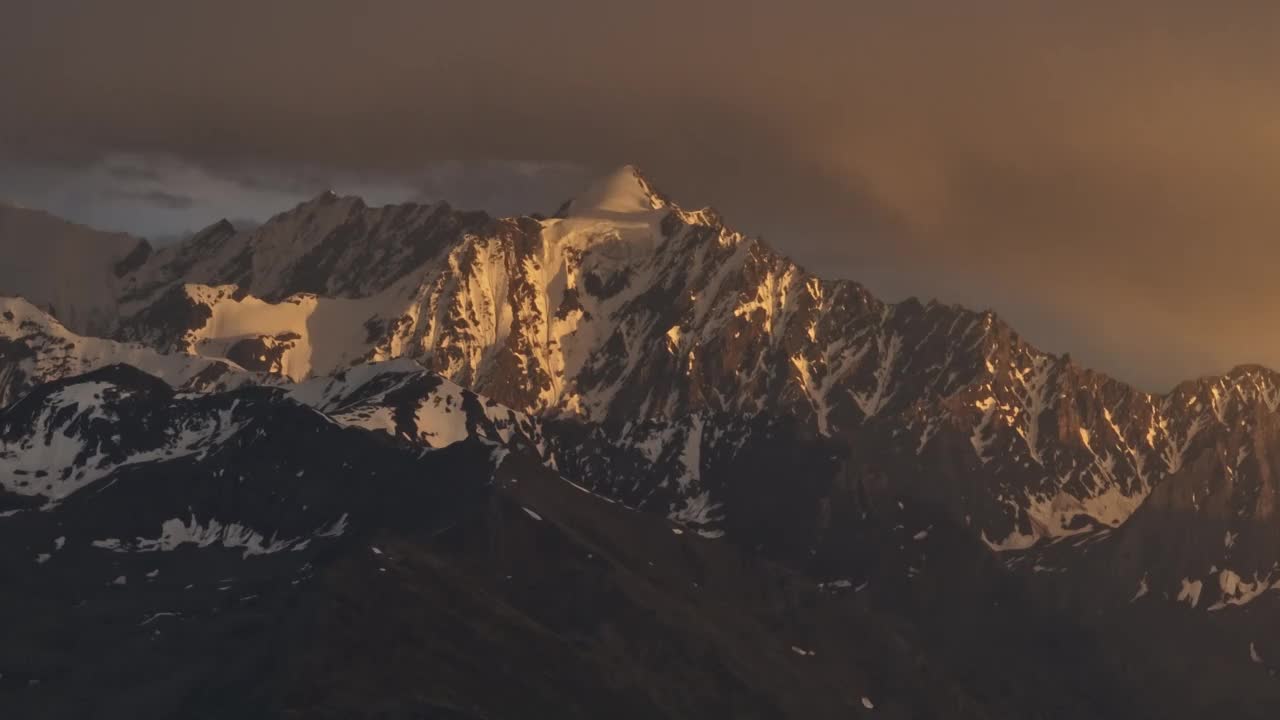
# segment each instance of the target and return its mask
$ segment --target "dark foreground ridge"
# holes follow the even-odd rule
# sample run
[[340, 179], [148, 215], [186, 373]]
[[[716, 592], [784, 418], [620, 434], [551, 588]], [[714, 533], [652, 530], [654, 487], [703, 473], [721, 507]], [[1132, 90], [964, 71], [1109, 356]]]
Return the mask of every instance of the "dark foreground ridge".
[[[686, 212], [629, 167], [570, 202], [553, 218], [496, 218], [439, 204], [378, 207], [327, 193], [245, 233], [220, 223], [179, 245], [149, 251], [119, 235], [84, 253], [83, 287], [1, 276], [0, 320], [0, 569], [15, 580], [0, 593], [9, 644], [0, 648], [0, 705], [22, 717], [545, 717], [600, 717], [1273, 718], [1280, 709], [1280, 527], [1275, 516], [1280, 460], [1280, 376], [1248, 365], [1153, 396], [1035, 348], [993, 315], [935, 303], [882, 303], [856, 283], [816, 277], [707, 210]], [[92, 241], [93, 231], [32, 219], [62, 252]]]
[[[13, 581], [0, 596], [0, 616], [14, 618], [0, 653], [0, 702], [18, 717], [410, 717], [453, 718], [534, 717], [958, 717], [1021, 716], [1057, 707], [1044, 717], [1108, 717], [1105, 707], [1123, 701], [1093, 672], [1089, 644], [1040, 617], [1023, 617], [1017, 581], [957, 532], [955, 558], [994, 582], [972, 597], [954, 595], [946, 604], [907, 592], [899, 601], [837, 583], [825, 586], [745, 548], [688, 534], [670, 523], [585, 493], [547, 470], [532, 452], [508, 453], [478, 438], [427, 452], [414, 443], [337, 424], [273, 390], [259, 388], [184, 398], [133, 368], [114, 367], [47, 385], [0, 415], [5, 434], [59, 432], [87, 447], [141, 448], [179, 427], [203, 454], [124, 466], [55, 504], [12, 512], [0, 524], [0, 567]], [[1060, 676], [1013, 659], [1033, 646], [1066, 652]], [[936, 623], [918, 626], [911, 618], [915, 601], [941, 613]], [[952, 645], [962, 637], [982, 663], [968, 664]], [[956, 601], [966, 606], [966, 622], [946, 631]], [[69, 424], [56, 428], [39, 425], [50, 407]], [[990, 600], [1010, 603], [1000, 614], [978, 610]], [[200, 425], [206, 416], [222, 419], [217, 429]], [[112, 417], [110, 426], [76, 420]], [[1024, 620], [1015, 634], [1001, 624]]]

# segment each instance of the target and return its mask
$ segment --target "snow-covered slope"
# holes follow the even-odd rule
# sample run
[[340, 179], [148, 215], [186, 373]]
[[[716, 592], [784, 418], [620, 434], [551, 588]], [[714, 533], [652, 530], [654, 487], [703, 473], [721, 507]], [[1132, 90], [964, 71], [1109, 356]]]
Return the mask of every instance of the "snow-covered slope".
[[[918, 671], [948, 656], [923, 634], [904, 634], [902, 617], [872, 612], [804, 576], [728, 543], [707, 541], [657, 518], [600, 502], [559, 481], [522, 452], [498, 453], [489, 441], [474, 437], [433, 452], [389, 434], [341, 426], [278, 389], [249, 387], [218, 393], [180, 393], [128, 366], [116, 366], [45, 384], [0, 413], [0, 437], [43, 441], [50, 436], [88, 461], [28, 452], [49, 478], [72, 478], [80, 489], [2, 485], [0, 494], [0, 616], [7, 620], [0, 652], [0, 705], [15, 718], [83, 717], [81, 698], [91, 698], [94, 717], [365, 716], [370, 708], [401, 717], [596, 718], [626, 706], [628, 718], [706, 718], [722, 713], [727, 695], [749, 716], [836, 718], [873, 706], [887, 716], [982, 718], [1015, 706], [1019, 718], [1052, 696], [1057, 719], [1126, 717], [1092, 712], [1100, 686], [1110, 701], [1112, 683], [1082, 663], [1063, 678], [1052, 664], [1008, 664], [988, 644], [968, 644], [975, 613], [965, 613], [957, 647], [973, 647], [982, 676]], [[360, 403], [366, 385], [385, 375], [393, 392], [409, 388], [406, 362], [292, 389], [318, 405]], [[989, 702], [990, 689], [1013, 682], [1020, 695]], [[987, 607], [984, 615], [1015, 623], [1022, 615]], [[495, 683], [493, 668], [505, 668], [514, 680]]]
[[171, 414], [164, 400], [174, 392], [163, 382], [128, 365], [113, 365], [73, 379], [45, 383], [6, 409], [0, 419], [0, 489], [18, 495], [39, 497], [55, 502], [126, 467], [189, 457], [201, 459], [230, 439], [242, 428], [235, 405], [201, 408], [192, 413]]
[[1276, 517], [1280, 469], [1280, 375], [1260, 367], [1239, 367], [1226, 376], [1185, 383], [1156, 405], [1157, 428], [1181, 421], [1179, 453], [1167, 456], [1166, 474], [1127, 521], [1118, 529], [1083, 538], [1071, 552], [1054, 547], [1011, 556], [1011, 565], [1048, 567], [1078, 575], [1102, 574], [1124, 601], [1173, 602], [1214, 612], [1252, 603], [1274, 589], [1280, 592], [1280, 524]]
[[[724, 477], [740, 452], [718, 452], [715, 445], [741, 449], [756, 418], [795, 419], [784, 434], [799, 447], [812, 435], [850, 470], [886, 478], [891, 486], [940, 500], [994, 550], [1014, 549], [1124, 522], [1158, 483], [1197, 457], [1223, 425], [1210, 389], [1181, 389], [1166, 397], [1153, 396], [1035, 349], [993, 315], [935, 303], [882, 303], [854, 282], [818, 278], [762, 243], [728, 228], [713, 210], [684, 211], [629, 165], [595, 183], [553, 218], [496, 218], [437, 205], [366, 206], [357, 199], [323, 194], [247, 233], [217, 223], [184, 244], [160, 250], [123, 277], [115, 336], [163, 350], [222, 359], [247, 369], [299, 380], [327, 376], [361, 363], [407, 358], [518, 413], [584, 425], [603, 456], [631, 455], [607, 465], [562, 445], [596, 487], [672, 514], [708, 520], [725, 516]], [[1218, 393], [1256, 392], [1228, 376]]]
[[127, 364], [156, 376], [176, 387], [191, 390], [222, 390], [242, 384], [250, 379], [242, 369], [226, 361], [184, 354], [166, 354], [142, 345], [80, 335], [68, 329], [59, 321], [22, 298], [0, 297], [0, 408], [14, 401], [38, 384], [83, 373], [112, 364]]
[[[1275, 476], [1280, 472], [1280, 374], [1248, 366], [1155, 396], [1035, 348], [993, 314], [932, 302], [883, 303], [854, 282], [818, 278], [763, 243], [730, 229], [713, 210], [685, 211], [629, 166], [601, 180], [552, 217], [493, 218], [437, 205], [371, 208], [356, 199], [322, 195], [247, 233], [218, 222], [187, 242], [132, 261], [106, 281], [110, 340], [73, 332], [24, 299], [0, 300], [0, 405], [10, 402], [0, 434], [1, 513], [31, 507], [61, 508], [122, 476], [193, 472], [224, 461], [271, 463], [267, 438], [281, 417], [332, 440], [353, 432], [365, 458], [386, 446], [397, 464], [467, 450], [487, 457], [481, 476], [510, 454], [532, 473], [549, 469], [581, 490], [666, 519], [664, 533], [713, 539], [823, 580], [820, 593], [857, 595], [870, 585], [877, 601], [956, 618], [1020, 608], [1022, 590], [1047, 593], [1049, 609], [1074, 598], [1104, 633], [1128, 629], [1110, 613], [1177, 612], [1232, 628], [1223, 646], [1244, 658], [1280, 656], [1267, 610], [1280, 598]], [[165, 512], [167, 517], [103, 550], [132, 556], [191, 537], [236, 551], [296, 547], [336, 521], [309, 515], [273, 540], [266, 517], [229, 526], [227, 517]], [[118, 363], [142, 369], [165, 381], [67, 377]], [[527, 522], [544, 523], [543, 508], [521, 506]], [[961, 587], [975, 571], [992, 584], [986, 588]]]
[[[406, 358], [360, 364], [293, 385], [268, 372], [251, 372], [234, 363], [179, 352], [163, 353], [138, 344], [77, 336], [39, 309], [20, 299], [0, 299], [0, 344], [5, 350], [3, 393], [13, 401], [46, 384], [118, 364], [142, 370], [185, 392], [215, 393], [251, 384], [282, 386], [289, 397], [326, 414], [334, 423], [378, 431], [435, 449], [476, 437], [509, 450], [528, 451], [576, 485], [643, 509], [658, 511], [714, 537], [723, 533], [714, 527], [718, 506], [702, 481], [702, 417], [696, 415], [678, 423], [645, 422], [612, 435], [596, 429], [585, 439], [577, 422], [558, 423], [548, 436], [540, 419], [501, 405], [452, 382]], [[8, 448], [8, 458], [36, 465], [9, 468], [26, 478], [57, 462], [96, 464], [98, 453], [82, 454], [80, 445], [52, 442], [41, 445], [29, 437]], [[100, 393], [87, 398], [41, 400], [53, 415], [67, 423], [90, 402], [103, 403]], [[715, 430], [716, 445], [731, 453], [742, 446], [751, 432], [732, 422]], [[99, 471], [82, 472], [78, 482], [55, 489], [68, 493], [102, 475]], [[138, 461], [150, 461], [152, 451], [175, 452], [174, 447], [144, 450]], [[21, 478], [22, 487], [36, 487]]]
[[291, 386], [286, 390], [290, 397], [325, 413], [341, 424], [382, 432], [434, 448], [441, 448], [474, 436], [509, 448], [525, 448], [542, 459], [549, 460], [542, 436], [541, 425], [536, 419], [505, 407], [428, 371], [413, 361], [402, 359], [379, 363], [362, 364], [334, 374]]
[[[409, 358], [358, 365], [293, 385], [270, 373], [253, 372], [228, 361], [184, 353], [162, 353], [142, 345], [81, 336], [71, 332], [46, 313], [19, 298], [0, 298], [0, 407], [15, 402], [34, 388], [115, 365], [138, 369], [183, 392], [217, 393], [248, 385], [282, 386], [290, 398], [328, 414], [335, 423], [387, 432], [437, 449], [475, 436], [510, 447], [527, 447], [545, 455], [541, 447], [540, 424], [534, 419], [493, 402], [428, 371]], [[87, 407], [86, 401], [103, 402], [101, 395], [93, 392], [86, 398], [70, 398], [67, 403], [47, 398], [40, 400], [54, 416], [67, 420], [63, 405]], [[28, 458], [31, 453], [14, 450], [11, 456]]]
[[245, 293], [235, 285], [211, 286], [179, 283], [166, 292], [159, 301], [126, 321], [118, 336], [170, 351], [227, 359], [246, 368], [297, 380], [324, 375], [368, 359], [381, 359], [372, 354], [365, 321], [395, 302], [382, 298], [327, 298], [308, 293], [295, 294], [278, 302], [269, 302]]

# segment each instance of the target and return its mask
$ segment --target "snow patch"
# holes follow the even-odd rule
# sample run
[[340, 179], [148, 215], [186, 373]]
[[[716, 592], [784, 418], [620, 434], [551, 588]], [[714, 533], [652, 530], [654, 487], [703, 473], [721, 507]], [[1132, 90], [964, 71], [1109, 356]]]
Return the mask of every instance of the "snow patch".
[[333, 537], [341, 534], [346, 525], [346, 514], [329, 525], [317, 529], [310, 537], [277, 538], [274, 532], [270, 538], [239, 523], [224, 524], [213, 518], [205, 525], [192, 516], [188, 522], [177, 518], [163, 522], [160, 536], [154, 539], [138, 538], [132, 544], [114, 538], [92, 541], [92, 546], [117, 552], [169, 552], [189, 543], [204, 548], [217, 545], [230, 549], [243, 549], [242, 557], [271, 554], [285, 551], [300, 551], [306, 549], [312, 537]]
[[1138, 589], [1134, 596], [1131, 598], [1130, 603], [1135, 602], [1139, 599], [1146, 596], [1150, 590], [1147, 576], [1145, 573], [1140, 580]]
[[1191, 608], [1195, 608], [1198, 605], [1203, 586], [1202, 581], [1198, 580], [1192, 581], [1188, 578], [1183, 578], [1181, 582], [1181, 586], [1176, 599], [1179, 602], [1186, 601]]

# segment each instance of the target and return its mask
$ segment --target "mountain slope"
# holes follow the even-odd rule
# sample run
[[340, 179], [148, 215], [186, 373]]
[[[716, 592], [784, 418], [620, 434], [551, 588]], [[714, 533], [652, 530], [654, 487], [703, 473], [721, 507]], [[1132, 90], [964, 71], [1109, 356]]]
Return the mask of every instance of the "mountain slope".
[[112, 364], [128, 364], [157, 376], [174, 386], [195, 391], [227, 389], [251, 380], [242, 369], [227, 361], [183, 354], [163, 354], [149, 347], [133, 343], [123, 343], [74, 333], [53, 317], [22, 298], [0, 297], [0, 407], [12, 403], [39, 384], [79, 374]]
[[[341, 426], [278, 389], [251, 387], [189, 396], [125, 365], [42, 385], [0, 414], [4, 437], [47, 433], [50, 416], [68, 420], [54, 430], [83, 447], [124, 449], [136, 462], [115, 463], [50, 504], [0, 513], [0, 568], [12, 581], [0, 596], [0, 616], [11, 618], [0, 654], [0, 706], [18, 717], [338, 717], [375, 714], [394, 717], [677, 717], [1011, 717], [1046, 708], [1041, 692], [1053, 697], [1048, 717], [1072, 718], [1093, 713], [1112, 688], [1079, 693], [1055, 674], [1013, 667], [987, 670], [961, 684], [951, 661], [899, 619], [823, 591], [802, 575], [588, 495], [548, 474], [535, 454], [496, 452], [492, 443], [474, 437], [431, 452], [388, 433]], [[173, 435], [186, 435], [188, 452], [136, 454]], [[1028, 684], [990, 698], [973, 688], [995, 688], [1007, 672]], [[50, 476], [73, 476], [81, 465], [68, 459], [48, 466]]]
[[[349, 607], [377, 615], [378, 601], [361, 594], [381, 574], [341, 551], [314, 597], [291, 642], [334, 624], [355, 627], [337, 646], [321, 643], [274, 702], [304, 713], [374, 702], [389, 688], [401, 699], [414, 678], [395, 672], [338, 683], [331, 669], [347, 652], [378, 668], [361, 636], [405, 624], [437, 637], [450, 626], [413, 615], [415, 606], [469, 598], [464, 617], [504, 632], [445, 644], [479, 664], [536, 646], [563, 673], [476, 700], [486, 685], [463, 671], [449, 683], [470, 688], [464, 699], [432, 695], [431, 712], [510, 715], [529, 696], [564, 703], [563, 677], [588, 674], [601, 695], [565, 709], [585, 715], [632, 702], [638, 716], [745, 712], [807, 716], [859, 713], [860, 699], [827, 682], [829, 667], [797, 681], [777, 655], [813, 660], [808, 647], [844, 624], [885, 623], [900, 634], [862, 639], [891, 661], [898, 705], [879, 714], [1011, 717], [1270, 717], [1280, 701], [1274, 679], [1280, 575], [1274, 506], [1280, 376], [1264, 368], [1244, 367], [1155, 396], [1037, 349], [993, 315], [935, 303], [882, 303], [855, 283], [817, 278], [758, 241], [729, 229], [713, 211], [685, 212], [632, 168], [622, 168], [548, 218], [492, 218], [439, 205], [372, 207], [326, 194], [243, 234], [224, 222], [132, 266], [117, 280], [111, 341], [74, 333], [25, 300], [6, 300], [0, 327], [0, 401], [11, 402], [0, 437], [4, 519], [39, 522], [119, 486], [121, 478], [181, 475], [249, 452], [263, 483], [286, 481], [272, 497], [297, 498], [312, 473], [341, 477], [346, 451], [413, 476], [431, 458], [468, 457], [456, 470], [480, 488], [496, 473], [509, 481], [432, 543], [390, 532], [407, 559], [388, 621], [350, 620]], [[102, 538], [108, 552], [148, 553], [186, 539], [277, 558], [333, 527], [315, 518], [280, 529], [267, 513], [242, 521], [170, 510], [150, 528]], [[753, 593], [758, 583], [804, 588], [798, 601], [706, 605], [669, 594], [627, 546], [653, 547], [679, 537], [682, 587], [728, 571], [725, 564], [756, 567], [746, 585], [730, 584], [727, 597]], [[326, 428], [328, 468], [257, 443], [281, 421]], [[706, 675], [718, 660], [666, 662], [650, 635], [706, 658], [761, 658]], [[510, 592], [500, 581], [512, 570], [548, 564], [558, 581]], [[72, 382], [69, 376], [123, 361], [165, 380], [111, 380], [127, 368]], [[873, 673], [870, 655], [845, 667], [845, 649], [822, 646], [817, 657], [836, 656], [833, 673]], [[689, 687], [719, 684], [750, 699], [728, 709]], [[795, 652], [790, 634], [828, 609], [843, 618], [804, 632]], [[590, 650], [564, 648], [565, 633], [590, 636]], [[607, 608], [576, 606], [565, 596], [612, 599]], [[922, 657], [933, 670], [916, 680], [902, 680]], [[517, 549], [493, 539], [516, 526]], [[849, 607], [877, 613], [849, 620]], [[439, 662], [415, 653], [414, 667]]]
[[[935, 303], [882, 303], [857, 284], [815, 277], [762, 243], [727, 228], [713, 211], [685, 212], [632, 167], [623, 167], [568, 203], [558, 217], [496, 219], [439, 205], [369, 208], [357, 199], [322, 195], [246, 233], [220, 222], [184, 244], [158, 251], [124, 277], [116, 337], [163, 350], [222, 359], [248, 369], [298, 380], [331, 374], [357, 363], [406, 357], [513, 410], [560, 420], [566, 432], [629, 455], [591, 473], [593, 488], [705, 523], [724, 517], [721, 478], [736, 452], [717, 450], [747, 443], [741, 429], [761, 418], [796, 417], [795, 432], [833, 439], [825, 449], [858, 472], [948, 502], [954, 515], [997, 550], [1121, 524], [1162, 479], [1196, 457], [1210, 441], [1201, 434], [1219, 426], [1208, 391], [1155, 397], [1035, 349], [993, 315]], [[1273, 383], [1251, 389], [1225, 378], [1219, 392], [1266, 393]], [[637, 486], [635, 464], [666, 467]]]

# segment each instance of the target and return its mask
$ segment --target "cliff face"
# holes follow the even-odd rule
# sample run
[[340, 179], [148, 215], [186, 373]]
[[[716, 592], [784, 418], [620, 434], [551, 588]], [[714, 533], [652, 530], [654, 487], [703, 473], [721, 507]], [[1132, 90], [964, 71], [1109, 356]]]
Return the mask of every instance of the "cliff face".
[[[694, 539], [722, 540], [842, 591], [870, 585], [881, 602], [947, 618], [991, 612], [985, 583], [1021, 582], [1050, 607], [1069, 607], [1072, 619], [1106, 613], [1196, 613], [1193, 628], [1229, 617], [1228, 659], [1246, 635], [1254, 651], [1223, 663], [1275, 655], [1262, 611], [1280, 598], [1280, 523], [1275, 519], [1280, 377], [1265, 368], [1243, 367], [1154, 396], [1036, 348], [993, 314], [930, 302], [883, 303], [853, 281], [823, 279], [727, 225], [713, 210], [682, 210], [633, 168], [623, 168], [569, 203], [554, 218], [498, 218], [439, 205], [367, 206], [357, 199], [324, 194], [246, 233], [220, 222], [175, 247], [128, 253], [102, 270], [104, 328], [60, 319], [67, 309], [0, 297], [0, 404], [37, 408], [43, 426], [2, 440], [5, 498], [16, 510], [62, 500], [161, 458], [206, 458], [224, 440], [219, 412], [159, 433], [135, 449], [117, 448], [108, 427], [123, 418], [100, 406], [142, 395], [43, 396], [52, 383], [118, 364], [141, 370], [184, 394], [220, 398], [252, 387], [353, 430], [370, 431], [425, 452], [472, 442], [513, 454], [610, 504], [657, 515]], [[77, 444], [75, 428], [92, 428], [93, 442]], [[982, 589], [965, 587], [969, 571], [981, 576]]]
[[[996, 550], [1025, 549], [1038, 541], [1120, 526], [1161, 481], [1198, 458], [1230, 429], [1235, 403], [1255, 402], [1272, 414], [1280, 396], [1274, 374], [1257, 367], [1183, 385], [1167, 396], [1153, 396], [1035, 349], [994, 315], [936, 303], [882, 303], [853, 282], [824, 280], [726, 225], [713, 210], [685, 211], [631, 167], [623, 167], [568, 203], [557, 217], [499, 219], [438, 204], [368, 207], [358, 199], [324, 194], [246, 233], [219, 222], [184, 243], [140, 257], [115, 276], [114, 338], [168, 353], [192, 355], [295, 381], [328, 374], [361, 362], [406, 358], [519, 412], [583, 426], [607, 451], [590, 458], [574, 447], [562, 448], [563, 469], [591, 487], [719, 529], [726, 473], [741, 446], [761, 439], [744, 428], [787, 420], [789, 431], [831, 440], [818, 454], [855, 452], [841, 461], [946, 502], [955, 519]], [[102, 364], [95, 360], [32, 363], [49, 333], [9, 323], [6, 377], [50, 378]]]

